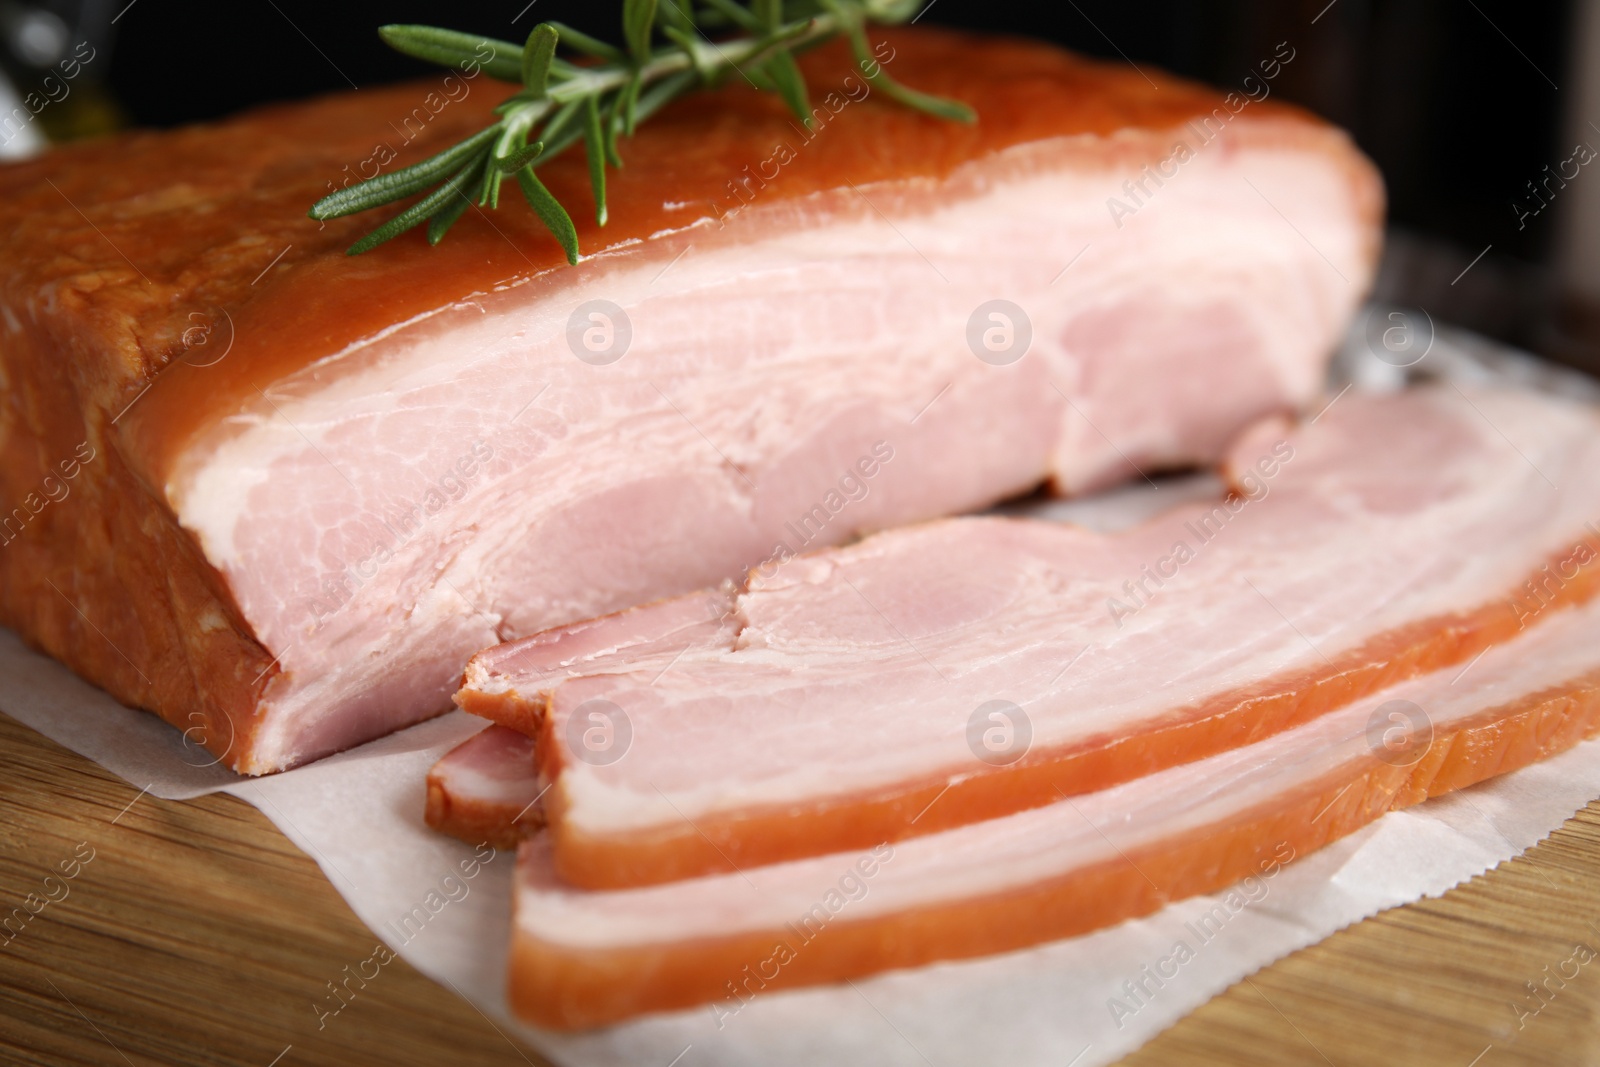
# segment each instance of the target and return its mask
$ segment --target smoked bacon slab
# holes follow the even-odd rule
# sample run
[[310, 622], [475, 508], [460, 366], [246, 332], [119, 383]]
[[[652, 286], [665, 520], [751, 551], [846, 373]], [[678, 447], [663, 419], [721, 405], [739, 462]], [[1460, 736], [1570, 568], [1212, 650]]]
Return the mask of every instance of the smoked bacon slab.
[[584, 257], [574, 268], [529, 210], [468, 211], [437, 249], [417, 230], [357, 258], [343, 254], [381, 215], [312, 222], [306, 209], [333, 188], [416, 161], [479, 130], [508, 92], [473, 65], [426, 81], [268, 108], [214, 124], [69, 145], [0, 170], [0, 621], [126, 703], [157, 712], [241, 773], [269, 773], [355, 744], [447, 709], [464, 661], [481, 647], [729, 579], [763, 560], [849, 540], [859, 533], [979, 507], [1046, 482], [1073, 492], [1160, 467], [1215, 460], [1242, 425], [1314, 398], [1329, 354], [1370, 282], [1380, 239], [1382, 185], [1344, 133], [1278, 102], [1079, 58], [1042, 44], [914, 28], [874, 35], [875, 61], [904, 83], [970, 103], [978, 123], [943, 122], [879, 98], [840, 41], [802, 57], [817, 109], [809, 131], [744, 81], [670, 105], [621, 144], [625, 167], [609, 177], [610, 224], [596, 226], [581, 152], [541, 164], [540, 175], [576, 218]]

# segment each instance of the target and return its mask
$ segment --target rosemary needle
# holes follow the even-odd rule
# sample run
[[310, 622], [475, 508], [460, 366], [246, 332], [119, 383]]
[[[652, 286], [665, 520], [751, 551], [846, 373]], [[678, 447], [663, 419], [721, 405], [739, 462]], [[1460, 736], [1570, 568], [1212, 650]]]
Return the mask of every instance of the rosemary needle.
[[[522, 45], [430, 26], [389, 25], [379, 28], [380, 38], [401, 53], [443, 65], [476, 68], [521, 88], [496, 108], [496, 123], [418, 164], [334, 191], [311, 207], [310, 217], [325, 220], [366, 211], [433, 190], [351, 246], [347, 254], [357, 255], [426, 222], [428, 242], [436, 245], [472, 202], [496, 208], [502, 181], [513, 176], [529, 205], [575, 265], [580, 254], [571, 216], [538, 178], [534, 167], [581, 141], [586, 153], [597, 221], [606, 224], [606, 169], [622, 165], [617, 141], [669, 101], [700, 87], [715, 87], [736, 72], [758, 87], [776, 93], [804, 125], [811, 126], [808, 91], [794, 53], [842, 33], [846, 36], [867, 80], [898, 103], [944, 119], [972, 122], [976, 115], [964, 104], [922, 93], [893, 81], [873, 59], [864, 29], [869, 23], [901, 23], [914, 16], [926, 0], [778, 0], [622, 0], [623, 45], [618, 47], [551, 20], [537, 24]], [[585, 58], [581, 66], [556, 56], [558, 44]]]

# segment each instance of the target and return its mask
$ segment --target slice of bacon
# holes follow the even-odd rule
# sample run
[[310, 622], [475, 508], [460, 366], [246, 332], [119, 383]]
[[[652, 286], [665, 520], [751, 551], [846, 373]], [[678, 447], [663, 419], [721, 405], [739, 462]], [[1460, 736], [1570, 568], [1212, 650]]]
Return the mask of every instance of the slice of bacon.
[[430, 827], [474, 844], [487, 843], [497, 848], [514, 848], [523, 837], [544, 825], [543, 811], [538, 806], [539, 786], [535, 770], [532, 738], [503, 726], [492, 725], [453, 748], [430, 769], [426, 779], [426, 822]]
[[595, 1026], [650, 1012], [707, 1004], [720, 1017], [767, 990], [843, 980], [884, 970], [1006, 951], [1078, 934], [1155, 911], [1166, 902], [1223, 887], [1315, 850], [1392, 810], [1505, 773], [1570, 747], [1600, 728], [1600, 603], [1561, 614], [1486, 654], [1464, 674], [1457, 666], [1407, 682], [1270, 738], [1104, 790], [1005, 817], [892, 844], [651, 887], [589, 892], [559, 882], [546, 835], [524, 842], [518, 860], [509, 998], [516, 1013], [542, 1026], [567, 1029]]
[[[523, 667], [533, 645], [489, 650], [470, 664], [458, 703], [477, 713], [536, 732], [557, 870], [576, 885], [597, 888], [644, 884], [894, 841], [1045, 804], [1269, 737], [1409, 677], [1461, 662], [1590, 596], [1600, 584], [1600, 416], [1594, 408], [1530, 393], [1437, 386], [1397, 395], [1349, 394], [1284, 439], [1267, 426], [1235, 447], [1227, 473], [1237, 491], [1228, 503], [1187, 506], [1113, 536], [1044, 522], [974, 517], [910, 527], [753, 573], [725, 619], [698, 603], [701, 621], [631, 663], [628, 634], [695, 613], [670, 600], [582, 631], [608, 657], [555, 676]], [[624, 735], [625, 756], [586, 750], [589, 739]]]
[[[730, 585], [546, 632], [521, 642], [499, 646], [501, 668], [541, 677], [550, 685], [563, 678], [603, 670], [608, 662], [624, 662], [636, 670], [657, 662], [665, 670], [682, 651], [685, 642], [725, 639], [738, 631], [731, 617], [732, 593]], [[511, 724], [490, 726], [450, 751], [431, 768], [427, 777], [426, 821], [431, 827], [475, 844], [486, 841], [498, 848], [509, 848], [544, 825], [544, 813], [536, 803], [543, 794], [535, 766], [532, 720], [512, 720]]]

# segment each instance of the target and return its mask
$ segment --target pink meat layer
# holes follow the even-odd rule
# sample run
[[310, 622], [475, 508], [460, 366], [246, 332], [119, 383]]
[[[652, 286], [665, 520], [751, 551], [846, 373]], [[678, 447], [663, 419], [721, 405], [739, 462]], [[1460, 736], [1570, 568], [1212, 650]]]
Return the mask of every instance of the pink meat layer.
[[[1230, 501], [1182, 507], [1132, 530], [1106, 535], [1054, 523], [978, 518], [931, 522], [753, 572], [743, 592], [660, 604], [585, 625], [586, 659], [549, 674], [551, 651], [572, 638], [559, 634], [485, 651], [471, 663], [459, 703], [537, 735], [556, 858], [566, 876], [588, 886], [625, 885], [876, 843], [1028, 807], [1254, 740], [1424, 670], [1466, 658], [1594, 591], [1600, 512], [1600, 416], [1592, 408], [1528, 393], [1438, 386], [1399, 395], [1350, 394], [1286, 437], [1270, 426], [1239, 444], [1228, 461], [1237, 493]], [[628, 644], [640, 634], [673, 631], [676, 649], [654, 646], [636, 662]]]

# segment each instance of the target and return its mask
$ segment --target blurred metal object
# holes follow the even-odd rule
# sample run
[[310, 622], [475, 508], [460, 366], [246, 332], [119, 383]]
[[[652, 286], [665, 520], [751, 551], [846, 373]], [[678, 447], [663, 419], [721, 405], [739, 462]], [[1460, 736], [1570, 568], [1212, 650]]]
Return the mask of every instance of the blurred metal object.
[[[1555, 260], [1556, 273], [1555, 306], [1547, 336], [1541, 339], [1542, 346], [1562, 359], [1600, 374], [1600, 173], [1584, 174], [1564, 184], [1559, 193], [1560, 228]], [[1600, 156], [1600, 45], [1600, 0], [1581, 0], [1574, 20], [1564, 147], [1568, 153], [1582, 145], [1593, 156]]]
[[25, 158], [35, 154], [45, 146], [46, 141], [41, 131], [30, 122], [18, 125], [13, 116], [26, 111], [18, 94], [4, 74], [0, 72], [0, 160]]
[[0, 0], [0, 41], [4, 47], [0, 60], [19, 84], [26, 85], [26, 72], [47, 70], [69, 56], [75, 46], [85, 43], [99, 55], [109, 52], [116, 17], [111, 0], [44, 0], [38, 3], [19, 0]]
[[4, 34], [9, 50], [24, 63], [36, 67], [47, 67], [59, 61], [66, 53], [70, 40], [70, 27], [58, 14], [48, 9], [29, 7], [13, 2], [0, 5], [0, 33]]
[[1533, 344], [1539, 326], [1548, 314], [1550, 268], [1508, 256], [1498, 256], [1488, 247], [1475, 248], [1416, 228], [1391, 225], [1385, 236], [1385, 248], [1372, 298], [1377, 302], [1424, 308], [1439, 320], [1500, 339], [1517, 338], [1519, 343]]
[[106, 133], [122, 125], [122, 113], [105, 90], [114, 25], [121, 13], [113, 13], [112, 0], [46, 0], [39, 2], [0, 0], [0, 158], [18, 158], [38, 151], [49, 142]]

